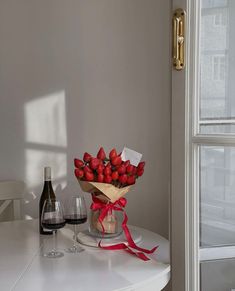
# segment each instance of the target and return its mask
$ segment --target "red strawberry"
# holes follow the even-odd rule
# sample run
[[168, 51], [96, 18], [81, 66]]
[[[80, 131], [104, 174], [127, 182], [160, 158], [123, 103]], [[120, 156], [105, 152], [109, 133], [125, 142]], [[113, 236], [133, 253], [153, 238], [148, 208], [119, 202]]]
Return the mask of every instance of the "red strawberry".
[[114, 181], [118, 179], [119, 176], [118, 171], [114, 171], [112, 174], [112, 180], [114, 180]]
[[106, 156], [105, 152], [103, 148], [104, 147], [101, 147], [98, 152], [97, 154], [97, 158], [101, 160], [105, 160]]
[[94, 181], [94, 174], [90, 172], [85, 172], [85, 180], [88, 181]]
[[124, 164], [120, 165], [120, 167], [118, 169], [118, 173], [121, 175], [126, 173], [126, 166], [125, 168]]
[[124, 185], [125, 183], [126, 185], [127, 180], [127, 176], [128, 175], [124, 174], [120, 176], [119, 177], [118, 179], [120, 183]]
[[97, 182], [98, 182], [102, 183], [104, 180], [104, 175], [102, 174], [98, 174], [97, 178]]
[[92, 158], [89, 164], [91, 169], [93, 169], [93, 170], [97, 169], [98, 165], [99, 167], [100, 161], [98, 158]]
[[138, 165], [138, 170], [140, 170], [144, 169], [145, 165], [145, 164], [144, 160], [142, 163], [141, 161]]
[[99, 164], [103, 166], [104, 166], [104, 161], [100, 160], [99, 159]]
[[130, 165], [130, 160], [128, 160], [124, 162], [124, 166], [126, 167]]
[[111, 169], [112, 167], [109, 161], [106, 165], [106, 167]]
[[74, 172], [76, 177], [80, 179], [84, 176], [84, 171], [80, 169], [75, 169]]
[[83, 158], [84, 162], [90, 162], [90, 161], [92, 157], [89, 153], [85, 152]]
[[92, 173], [92, 170], [87, 166], [86, 165], [83, 169], [83, 170], [86, 174], [86, 172]]
[[127, 166], [126, 171], [127, 173], [131, 174], [133, 172], [134, 168], [134, 166], [130, 164], [130, 165]]
[[106, 175], [105, 177], [104, 175], [104, 181], [105, 183], [109, 183], [109, 185], [112, 181], [112, 177], [110, 175]]
[[132, 172], [134, 176], [137, 172], [137, 167], [133, 166], [133, 171]]
[[136, 173], [138, 177], [142, 176], [144, 172], [144, 169], [140, 169], [136, 171], [138, 172]]
[[107, 177], [107, 175], [111, 175], [112, 172], [110, 167], [106, 166], [103, 172], [105, 176], [106, 175]]
[[74, 163], [75, 167], [80, 168], [84, 166], [84, 165], [83, 161], [75, 158], [74, 161]]
[[109, 154], [109, 156], [110, 160], [117, 156], [117, 153], [115, 148], [111, 150]]
[[127, 184], [130, 185], [135, 184], [135, 176], [131, 175], [132, 176], [128, 176], [127, 179]]
[[119, 156], [117, 156], [111, 159], [111, 161], [112, 165], [116, 166], [121, 165], [122, 161], [121, 157]]
[[104, 166], [100, 164], [100, 166], [99, 164], [96, 170], [98, 174], [102, 174], [104, 169]]

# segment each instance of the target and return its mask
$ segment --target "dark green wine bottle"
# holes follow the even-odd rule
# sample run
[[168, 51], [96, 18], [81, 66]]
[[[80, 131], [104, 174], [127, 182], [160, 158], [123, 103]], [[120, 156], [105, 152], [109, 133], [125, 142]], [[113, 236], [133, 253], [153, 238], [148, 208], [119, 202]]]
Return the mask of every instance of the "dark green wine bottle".
[[40, 198], [39, 207], [39, 228], [40, 234], [47, 235], [49, 235], [53, 233], [51, 230], [44, 229], [41, 224], [41, 218], [43, 207], [45, 200], [50, 199], [55, 199], [56, 197], [52, 186], [51, 179], [51, 167], [45, 167], [44, 170], [44, 185], [42, 193]]

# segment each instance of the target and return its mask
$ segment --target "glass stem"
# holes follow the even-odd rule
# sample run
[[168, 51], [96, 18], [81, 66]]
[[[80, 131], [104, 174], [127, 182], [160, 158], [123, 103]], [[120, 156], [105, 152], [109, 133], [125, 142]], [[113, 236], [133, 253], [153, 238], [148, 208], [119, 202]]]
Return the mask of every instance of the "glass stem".
[[77, 226], [78, 225], [74, 224], [74, 247], [78, 246], [77, 245]]
[[53, 247], [52, 252], [55, 253], [56, 253], [56, 231], [53, 231]]

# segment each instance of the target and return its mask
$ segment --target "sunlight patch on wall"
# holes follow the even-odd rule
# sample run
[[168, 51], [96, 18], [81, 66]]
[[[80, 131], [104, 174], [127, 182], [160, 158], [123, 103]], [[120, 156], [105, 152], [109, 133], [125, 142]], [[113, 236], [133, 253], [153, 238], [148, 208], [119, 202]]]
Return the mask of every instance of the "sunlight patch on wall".
[[59, 184], [65, 186], [65, 184], [67, 173], [67, 143], [66, 120], [65, 95], [65, 91], [60, 91], [55, 93], [32, 100], [26, 103], [24, 107], [25, 133], [25, 174], [27, 186], [29, 191], [27, 197], [25, 197], [25, 202], [34, 200], [40, 193], [35, 193], [35, 187], [42, 187], [43, 183], [43, 168], [46, 166], [52, 166], [52, 178], [54, 182], [54, 185]]
[[26, 138], [26, 142], [36, 143], [40, 144], [62, 146], [64, 147], [67, 146], [66, 123], [65, 104], [65, 91], [60, 91], [47, 96], [41, 97], [35, 100], [31, 100], [25, 104], [24, 113], [25, 120]]

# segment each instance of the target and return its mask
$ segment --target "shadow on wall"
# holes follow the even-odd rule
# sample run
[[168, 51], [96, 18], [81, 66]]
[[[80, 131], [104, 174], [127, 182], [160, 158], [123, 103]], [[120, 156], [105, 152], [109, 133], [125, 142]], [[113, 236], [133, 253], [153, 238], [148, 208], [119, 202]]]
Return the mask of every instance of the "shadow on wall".
[[[39, 194], [42, 190], [43, 168], [46, 166], [52, 166], [53, 183], [54, 187], [59, 187], [59, 189], [63, 189], [66, 185], [67, 173], [67, 140], [65, 91], [60, 91], [49, 95], [40, 97], [36, 99], [28, 101], [24, 106], [25, 147], [25, 175], [24, 175], [27, 186], [24, 202], [23, 210], [26, 220], [37, 216], [37, 211], [35, 211], [38, 206]], [[41, 180], [37, 179], [42, 176]]]

